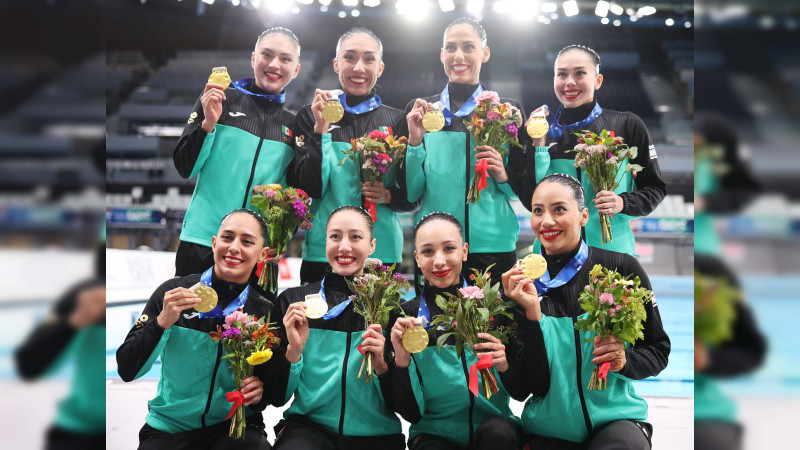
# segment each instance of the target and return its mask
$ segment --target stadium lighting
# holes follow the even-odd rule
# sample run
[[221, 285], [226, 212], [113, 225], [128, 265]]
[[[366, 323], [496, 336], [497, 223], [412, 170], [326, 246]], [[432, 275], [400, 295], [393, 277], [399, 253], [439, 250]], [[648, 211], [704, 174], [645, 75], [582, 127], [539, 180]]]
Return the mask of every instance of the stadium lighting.
[[269, 9], [274, 13], [282, 13], [286, 12], [290, 10], [293, 2], [286, 0], [266, 0], [266, 4]]
[[339, 11], [338, 13], [338, 17], [343, 19], [344, 18], [348, 15], [347, 14], [345, 11]]
[[442, 12], [449, 12], [454, 10], [455, 6], [453, 0], [438, 0], [438, 3], [440, 8]]
[[610, 5], [608, 1], [604, 0], [599, 0], [596, 5], [595, 14], [600, 17], [607, 17], [609, 11]]
[[331, 0], [319, 0], [319, 3], [323, 6], [329, 6], [331, 2]]
[[606, 25], [610, 22], [609, 21], [608, 17], [605, 17], [601, 18], [601, 23], [605, 25]]
[[648, 16], [653, 14], [656, 12], [656, 8], [652, 6], [645, 6], [638, 9], [636, 15], [641, 17], [642, 16]]
[[612, 2], [610, 5], [610, 12], [613, 14], [618, 15], [622, 15], [624, 11], [623, 7], [616, 3]]
[[408, 16], [406, 17], [417, 19], [427, 15], [429, 11], [429, 4], [427, 0], [398, 0], [395, 6], [398, 14]]
[[576, 0], [566, 0], [562, 5], [564, 12], [565, 16], [574, 16], [579, 14], [579, 8]]
[[342, 4], [345, 6], [352, 7], [358, 6], [359, 2], [358, 0], [342, 0]]
[[687, 29], [692, 27], [692, 23], [690, 21], [686, 21], [684, 24], [685, 28], [687, 28]]
[[240, 4], [240, 0], [232, 0], [231, 2], [233, 6], [239, 6]]
[[615, 27], [619, 27], [621, 24], [621, 20], [617, 19], [615, 19], [612, 23]]
[[204, 4], [205, 3], [209, 5], [213, 5], [215, 1], [216, 0], [202, 0]]
[[353, 9], [351, 12], [351, 16], [356, 17], [360, 16], [360, 11], [357, 9]]
[[508, 12], [511, 6], [509, 1], [501, 0], [497, 0], [493, 5], [493, 9], [496, 13], [500, 14], [504, 14]]
[[366, 7], [373, 7], [377, 6], [381, 4], [381, 1], [379, 0], [364, 0], [362, 4]]
[[672, 18], [668, 18], [665, 20], [665, 24], [670, 27], [674, 25], [674, 20]]
[[313, 0], [296, 0], [298, 4], [309, 5], [313, 4]]
[[630, 15], [629, 17], [631, 22], [636, 22], [638, 19], [639, 18], [635, 15]]
[[557, 4], [552, 2], [546, 2], [548, 3], [543, 3], [540, 8], [542, 12], [547, 13], [552, 13], [557, 11]]
[[[514, 21], [526, 23], [534, 19], [539, 11], [539, 5], [537, 1], [519, 0], [512, 0], [508, 1], [499, 1], [494, 4], [494, 9], [497, 13], [504, 14], [508, 14]], [[499, 9], [499, 4], [504, 4], [503, 10]]]
[[292, 6], [291, 12], [294, 14], [299, 14], [300, 12], [300, 8], [298, 6], [294, 6], [293, 8]]
[[476, 17], [481, 17], [484, 4], [483, 0], [468, 0], [466, 7], [467, 12], [471, 14]]

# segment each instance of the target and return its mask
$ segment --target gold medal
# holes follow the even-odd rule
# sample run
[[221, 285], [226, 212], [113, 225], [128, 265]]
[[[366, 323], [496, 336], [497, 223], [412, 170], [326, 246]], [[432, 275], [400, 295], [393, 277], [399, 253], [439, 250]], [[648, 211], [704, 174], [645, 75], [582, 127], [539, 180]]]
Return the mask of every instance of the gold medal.
[[403, 347], [411, 353], [420, 353], [428, 346], [429, 340], [428, 334], [422, 326], [415, 326], [406, 330], [402, 337]]
[[518, 264], [527, 278], [536, 279], [543, 275], [547, 269], [547, 264], [545, 258], [538, 254], [531, 254], [522, 259], [518, 260]]
[[218, 300], [218, 296], [216, 292], [210, 287], [203, 285], [194, 289], [195, 294], [200, 298], [199, 302], [194, 308], [196, 311], [204, 313], [213, 310], [217, 306]]
[[445, 119], [441, 111], [437, 110], [429, 110], [423, 115], [422, 122], [423, 126], [427, 131], [431, 132], [435, 132], [440, 130], [444, 127], [445, 123]]
[[306, 309], [305, 312], [306, 317], [312, 319], [318, 319], [322, 317], [326, 314], [328, 310], [328, 306], [320, 294], [310, 294], [305, 296]]
[[344, 114], [344, 110], [339, 100], [337, 99], [331, 99], [326, 102], [323, 106], [322, 112], [322, 116], [325, 121], [329, 123], [335, 123], [339, 122], [342, 118]]
[[223, 90], [227, 88], [230, 84], [231, 80], [226, 67], [223, 66], [219, 67], [214, 67], [210, 76], [207, 82], [212, 83], [219, 84], [223, 86]]
[[549, 129], [549, 125], [545, 117], [533, 117], [529, 122], [526, 128], [527, 132], [532, 138], [537, 139], [543, 137], [547, 133]]

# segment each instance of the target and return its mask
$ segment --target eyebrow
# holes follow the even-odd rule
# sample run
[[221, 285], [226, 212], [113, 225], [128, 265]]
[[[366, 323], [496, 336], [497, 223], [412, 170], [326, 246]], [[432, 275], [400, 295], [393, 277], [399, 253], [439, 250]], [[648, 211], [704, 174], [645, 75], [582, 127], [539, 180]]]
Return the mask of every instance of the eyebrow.
[[[460, 41], [462, 44], [473, 43], [474, 45], [475, 41], [473, 40], [465, 40], [464, 41]], [[458, 44], [458, 42], [456, 41], [445, 41], [444, 45], [451, 44]]]
[[[584, 69], [585, 71], [586, 67], [584, 66], [578, 66], [571, 69], [575, 70]], [[569, 68], [561, 67], [557, 67], [556, 70], [569, 70]]]
[[263, 51], [268, 51], [274, 53], [276, 53], [282, 56], [295, 56], [296, 54], [289, 52], [277, 52], [273, 49], [269, 47], [263, 47], [260, 49], [263, 53]]
[[[355, 49], [344, 49], [343, 52], [346, 53], [359, 53], [359, 51]], [[362, 52], [362, 53], [367, 54], [377, 54], [378, 52], [370, 50], [367, 50]]]
[[[248, 233], [241, 233], [241, 236], [253, 238], [257, 237], [256, 236]], [[222, 230], [222, 233], [227, 233], [236, 234], [235, 231], [228, 229], [224, 229], [226, 230]]]
[[[558, 201], [550, 204], [550, 206], [562, 205], [566, 205], [568, 203], [565, 201]], [[545, 206], [544, 204], [540, 203], [535, 203], [531, 206]]]

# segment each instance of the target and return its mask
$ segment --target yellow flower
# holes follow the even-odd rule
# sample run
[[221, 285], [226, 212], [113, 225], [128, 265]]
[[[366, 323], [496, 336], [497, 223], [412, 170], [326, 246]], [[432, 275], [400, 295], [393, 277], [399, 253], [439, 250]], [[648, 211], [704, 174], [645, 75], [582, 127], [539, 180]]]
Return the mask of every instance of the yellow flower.
[[247, 362], [251, 365], [257, 365], [266, 362], [271, 359], [273, 353], [270, 348], [266, 350], [255, 352], [250, 355], [247, 359]]

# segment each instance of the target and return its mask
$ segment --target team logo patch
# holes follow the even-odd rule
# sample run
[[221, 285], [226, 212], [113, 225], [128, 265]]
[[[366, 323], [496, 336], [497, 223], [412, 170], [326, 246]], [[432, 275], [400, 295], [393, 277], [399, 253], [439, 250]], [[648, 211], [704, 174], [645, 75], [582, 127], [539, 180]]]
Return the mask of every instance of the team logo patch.
[[149, 319], [149, 318], [147, 314], [142, 314], [137, 320], [134, 324], [135, 328], [140, 328], [144, 326], [145, 324]]
[[393, 135], [392, 130], [393, 129], [389, 126], [380, 126], [379, 125], [378, 130], [390, 136], [392, 136]]
[[305, 136], [304, 135], [300, 135], [295, 138], [296, 144], [297, 147], [301, 147], [304, 146], [305, 142], [304, 141]]
[[187, 124], [190, 124], [194, 122], [198, 115], [198, 113], [196, 112], [192, 112], [190, 115], [190, 117], [187, 122]]
[[229, 115], [232, 117], [239, 117], [246, 116], [246, 114], [241, 112], [229, 112]]
[[649, 158], [652, 159], [656, 159], [657, 157], [656, 151], [654, 145], [650, 145], [649, 148]]

